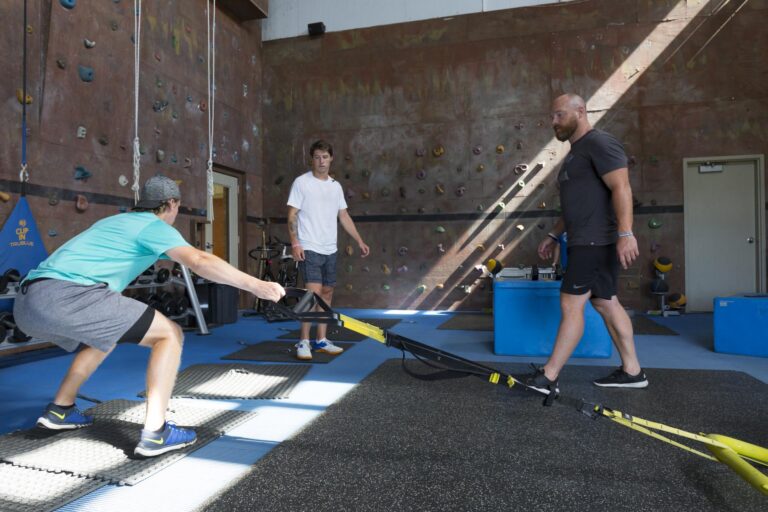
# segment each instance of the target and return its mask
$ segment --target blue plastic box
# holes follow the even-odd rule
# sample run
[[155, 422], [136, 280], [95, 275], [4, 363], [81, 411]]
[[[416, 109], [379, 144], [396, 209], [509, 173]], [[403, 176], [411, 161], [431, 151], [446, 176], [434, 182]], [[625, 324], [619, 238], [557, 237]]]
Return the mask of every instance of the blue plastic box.
[[[498, 280], [494, 280], [494, 353], [500, 355], [535, 356], [549, 356], [552, 351], [560, 320], [560, 281]], [[589, 302], [585, 308], [585, 329], [584, 334], [572, 357], [608, 358], [612, 354], [612, 341], [602, 319]]]
[[745, 355], [768, 357], [768, 295], [756, 296], [749, 296], [714, 297], [714, 348], [715, 352]]

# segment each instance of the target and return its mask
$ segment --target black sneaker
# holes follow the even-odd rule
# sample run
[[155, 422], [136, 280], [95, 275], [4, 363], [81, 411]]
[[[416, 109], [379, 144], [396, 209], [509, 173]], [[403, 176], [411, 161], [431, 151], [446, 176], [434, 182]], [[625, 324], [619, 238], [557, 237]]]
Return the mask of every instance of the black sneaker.
[[534, 373], [523, 375], [518, 380], [527, 387], [534, 389], [545, 394], [549, 394], [554, 391], [555, 394], [559, 393], [558, 380], [552, 381], [547, 378], [542, 367], [537, 367], [531, 363], [531, 367], [534, 369]]
[[609, 375], [603, 378], [593, 381], [593, 384], [600, 387], [627, 388], [636, 388], [634, 389], [646, 388], [649, 384], [645, 373], [641, 370], [638, 375], [632, 376], [626, 373], [623, 369], [623, 367], [620, 367]]

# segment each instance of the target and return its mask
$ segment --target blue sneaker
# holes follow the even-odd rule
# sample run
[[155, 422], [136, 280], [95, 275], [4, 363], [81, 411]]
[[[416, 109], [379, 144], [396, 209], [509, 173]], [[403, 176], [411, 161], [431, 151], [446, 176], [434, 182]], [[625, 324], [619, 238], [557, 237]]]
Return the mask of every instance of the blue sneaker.
[[163, 430], [159, 432], [149, 431], [142, 429], [141, 439], [133, 454], [145, 457], [153, 457], [174, 450], [178, 450], [195, 443], [197, 437], [195, 432], [190, 429], [179, 427], [174, 422], [166, 421]]
[[37, 421], [37, 426], [52, 430], [70, 430], [90, 426], [93, 422], [93, 416], [84, 415], [77, 407], [63, 408], [53, 403], [49, 403], [41, 417]]
[[343, 352], [344, 349], [334, 344], [329, 340], [325, 338], [317, 341], [312, 341], [310, 344], [313, 351], [319, 352], [326, 353], [330, 355], [337, 355]]

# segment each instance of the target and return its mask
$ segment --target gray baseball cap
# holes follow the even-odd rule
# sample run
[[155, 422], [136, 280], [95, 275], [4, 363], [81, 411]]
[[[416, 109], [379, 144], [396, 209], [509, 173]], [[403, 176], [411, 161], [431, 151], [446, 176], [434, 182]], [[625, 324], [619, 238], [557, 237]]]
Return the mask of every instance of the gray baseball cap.
[[155, 209], [171, 199], [181, 200], [180, 189], [175, 181], [165, 176], [157, 175], [148, 179], [143, 186], [141, 192], [139, 201], [133, 208]]

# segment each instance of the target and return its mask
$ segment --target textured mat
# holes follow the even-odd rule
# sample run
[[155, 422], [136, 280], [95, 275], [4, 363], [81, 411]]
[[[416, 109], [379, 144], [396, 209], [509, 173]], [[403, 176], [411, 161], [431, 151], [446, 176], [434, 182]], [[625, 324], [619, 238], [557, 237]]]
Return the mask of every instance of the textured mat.
[[461, 330], [484, 331], [494, 331], [494, 322], [493, 315], [489, 314], [458, 313], [453, 315], [451, 318], [441, 324], [437, 329], [446, 330]]
[[[249, 360], [275, 362], [306, 363], [328, 363], [345, 354], [331, 355], [320, 352], [312, 352], [312, 359], [308, 361], [296, 359], [296, 351], [294, 342], [281, 341], [266, 341], [260, 343], [249, 345], [238, 351], [222, 357], [223, 360]], [[345, 352], [355, 345], [354, 343], [337, 342], [336, 345], [344, 349]]]
[[92, 426], [78, 430], [54, 432], [42, 429], [18, 431], [0, 437], [0, 459], [17, 466], [55, 472], [67, 472], [77, 476], [88, 477], [120, 485], [134, 485], [223, 434], [223, 428], [231, 428], [253, 417], [256, 413], [239, 411], [204, 409], [175, 404], [168, 418], [176, 420], [183, 426], [194, 426], [198, 437], [197, 442], [192, 446], [149, 459], [133, 459], [133, 450], [138, 442], [143, 418], [143, 404], [139, 402], [116, 401], [120, 403], [107, 402], [94, 408], [97, 418]]
[[[178, 398], [227, 399], [276, 399], [287, 398], [309, 369], [309, 365], [260, 365], [231, 363], [233, 364], [204, 364], [190, 366], [179, 373], [171, 396]], [[143, 390], [138, 396], [145, 396]]]
[[635, 334], [644, 335], [678, 335], [678, 333], [671, 329], [654, 321], [650, 318], [643, 316], [633, 316], [631, 317], [634, 332]]
[[7, 463], [0, 463], [0, 509], [4, 512], [49, 512], [60, 508], [68, 503], [105, 485], [103, 481], [80, 477], [65, 473], [54, 473], [27, 468], [17, 467]]
[[[363, 335], [335, 325], [329, 325], [327, 329], [327, 338], [333, 341], [347, 341], [354, 342], [366, 340], [368, 338]], [[397, 318], [359, 318], [360, 321], [371, 324], [383, 329], [389, 329], [398, 324], [402, 320]], [[298, 340], [300, 336], [300, 331], [296, 329], [279, 336], [279, 339], [283, 339]], [[316, 339], [316, 326], [312, 326], [310, 333], [310, 339]]]
[[[706, 460], [604, 419], [593, 420], [565, 406], [542, 407], [540, 398], [533, 394], [491, 385], [476, 377], [425, 382], [406, 375], [397, 361], [385, 363], [342, 399], [294, 437], [273, 449], [242, 479], [206, 507], [206, 511], [258, 510], [367, 511], [396, 510], [462, 511], [473, 510], [598, 511], [766, 511], [766, 498], [723, 465]], [[691, 431], [717, 432], [766, 446], [768, 418], [768, 385], [739, 372], [647, 370], [651, 385], [646, 390], [609, 390], [593, 387], [590, 380], [607, 374], [611, 368], [567, 366], [561, 378], [561, 386], [568, 394], [598, 401], [622, 411]], [[308, 493], [287, 492], [301, 487], [318, 474], [334, 475]], [[526, 366], [504, 365], [513, 372], [526, 372]]]

